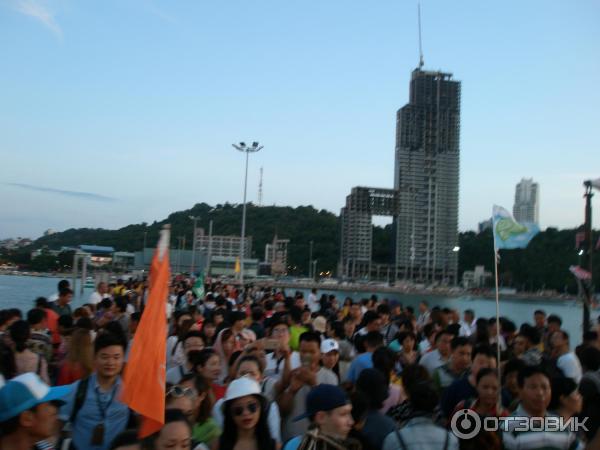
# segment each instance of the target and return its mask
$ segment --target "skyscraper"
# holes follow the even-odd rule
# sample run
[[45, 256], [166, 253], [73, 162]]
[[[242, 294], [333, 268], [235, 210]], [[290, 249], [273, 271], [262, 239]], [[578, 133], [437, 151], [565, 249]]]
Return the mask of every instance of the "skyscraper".
[[539, 224], [539, 185], [532, 180], [523, 178], [516, 186], [515, 195], [515, 200], [513, 208], [513, 215], [516, 221], [521, 222], [529, 222]]
[[451, 73], [427, 71], [417, 68], [412, 73], [409, 102], [397, 112], [394, 189], [398, 192], [398, 211], [395, 217], [395, 253], [397, 277], [428, 282], [444, 279], [451, 281], [456, 281], [458, 256], [454, 249], [458, 244], [459, 163], [460, 105], [461, 83], [452, 79]]

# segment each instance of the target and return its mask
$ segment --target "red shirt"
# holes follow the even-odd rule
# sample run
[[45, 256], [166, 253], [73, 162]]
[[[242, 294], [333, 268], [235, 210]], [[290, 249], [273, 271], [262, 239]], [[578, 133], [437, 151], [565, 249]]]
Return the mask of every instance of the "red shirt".
[[56, 312], [49, 308], [43, 309], [46, 313], [46, 318], [48, 329], [50, 330], [53, 344], [60, 344], [61, 340], [60, 335], [58, 331], [58, 320], [59, 316]]
[[83, 371], [80, 364], [76, 363], [72, 363], [66, 360], [60, 368], [58, 376], [56, 385], [59, 386], [71, 384], [76, 381], [80, 380], [83, 376]]
[[226, 386], [223, 386], [213, 383], [212, 386], [213, 393], [215, 397], [215, 401], [216, 401], [224, 397], [226, 390]]

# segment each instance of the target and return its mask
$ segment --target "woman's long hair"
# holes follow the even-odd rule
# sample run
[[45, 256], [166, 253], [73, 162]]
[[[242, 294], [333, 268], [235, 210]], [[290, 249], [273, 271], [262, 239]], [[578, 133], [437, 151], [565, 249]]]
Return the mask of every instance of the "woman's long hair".
[[[257, 447], [261, 450], [275, 450], [275, 442], [271, 435], [267, 421], [269, 410], [269, 405], [265, 398], [258, 395], [253, 396], [259, 401], [260, 407], [260, 416], [257, 424], [255, 428], [255, 435], [257, 443]], [[233, 450], [238, 438], [237, 428], [234, 421], [231, 409], [232, 401], [224, 402], [224, 425], [219, 444], [219, 450]]]
[[30, 337], [30, 327], [29, 323], [23, 320], [18, 320], [12, 324], [9, 328], [9, 334], [11, 338], [15, 345], [15, 352], [20, 353], [27, 349], [27, 341]]
[[78, 364], [81, 366], [84, 378], [90, 375], [93, 371], [93, 347], [90, 333], [88, 330], [80, 328], [76, 328], [73, 332], [68, 352], [66, 358], [71, 363]]
[[213, 348], [220, 358], [221, 368], [221, 374], [217, 382], [223, 384], [224, 384], [229, 374], [229, 359], [231, 355], [227, 356], [224, 349], [223, 342], [229, 340], [233, 335], [233, 331], [229, 328], [225, 328], [219, 332], [215, 341]]

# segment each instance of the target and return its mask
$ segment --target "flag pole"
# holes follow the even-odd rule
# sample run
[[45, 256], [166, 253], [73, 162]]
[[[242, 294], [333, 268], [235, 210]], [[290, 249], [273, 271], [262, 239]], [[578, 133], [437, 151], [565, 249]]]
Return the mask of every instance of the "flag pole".
[[[496, 341], [497, 359], [497, 363], [498, 381], [500, 382], [502, 373], [501, 368], [501, 359], [500, 336], [500, 322], [499, 318], [500, 316], [499, 293], [498, 268], [498, 260], [499, 256], [497, 247], [496, 246], [496, 241], [494, 236], [492, 236], [494, 240], [494, 256], [495, 278], [495, 291], [496, 313]], [[499, 407], [501, 404], [501, 388], [499, 391]]]

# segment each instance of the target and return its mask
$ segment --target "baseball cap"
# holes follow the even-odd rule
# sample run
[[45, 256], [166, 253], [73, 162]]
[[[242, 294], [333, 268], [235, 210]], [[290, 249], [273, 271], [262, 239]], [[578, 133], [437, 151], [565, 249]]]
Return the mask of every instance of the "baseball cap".
[[333, 351], [339, 351], [339, 346], [338, 342], [333, 339], [326, 339], [321, 342], [321, 348], [320, 346], [321, 353], [325, 354], [330, 352]]
[[329, 411], [344, 406], [350, 402], [344, 390], [335, 385], [324, 384], [320, 384], [311, 389], [306, 398], [306, 412], [294, 418], [293, 421], [298, 421], [310, 417], [320, 411]]
[[50, 387], [45, 383], [41, 379], [37, 374], [30, 372], [18, 376], [8, 381], [0, 390], [0, 422], [4, 422], [37, 405], [49, 402], [56, 402], [65, 403], [64, 397], [70, 393], [72, 388], [70, 385], [57, 387]]

